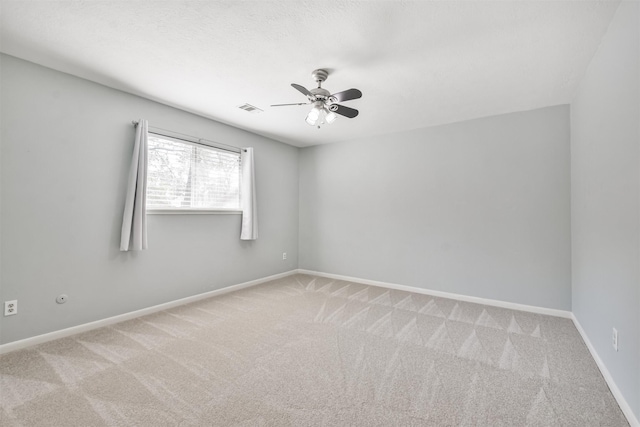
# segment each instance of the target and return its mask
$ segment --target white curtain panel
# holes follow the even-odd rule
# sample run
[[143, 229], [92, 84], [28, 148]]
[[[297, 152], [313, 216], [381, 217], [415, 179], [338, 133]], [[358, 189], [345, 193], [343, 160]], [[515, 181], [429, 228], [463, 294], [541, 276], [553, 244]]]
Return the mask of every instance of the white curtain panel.
[[241, 240], [256, 240], [258, 236], [257, 212], [255, 184], [253, 148], [243, 148], [241, 152], [241, 199], [242, 217]]
[[137, 125], [132, 161], [127, 186], [127, 194], [125, 203], [122, 227], [120, 251], [125, 251], [132, 250], [136, 251], [147, 249], [146, 199], [147, 150], [148, 136], [148, 121], [140, 119]]

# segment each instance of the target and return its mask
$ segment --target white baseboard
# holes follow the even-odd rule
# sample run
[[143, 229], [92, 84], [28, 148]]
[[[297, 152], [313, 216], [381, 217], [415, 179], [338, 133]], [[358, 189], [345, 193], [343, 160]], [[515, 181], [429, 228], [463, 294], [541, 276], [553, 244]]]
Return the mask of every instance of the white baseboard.
[[640, 423], [633, 412], [630, 406], [622, 394], [602, 360], [599, 356], [584, 330], [575, 315], [572, 313], [572, 319], [583, 340], [587, 346], [591, 354], [602, 374], [619, 406], [626, 417], [631, 427], [640, 427]]
[[305, 274], [358, 283], [380, 287], [416, 293], [468, 302], [493, 306], [510, 309], [554, 316], [565, 318], [572, 318], [572, 313], [568, 311], [541, 307], [483, 298], [421, 288], [410, 286], [365, 279], [334, 274], [298, 269], [297, 272], [301, 274]]
[[111, 317], [59, 330], [0, 345], [0, 355], [13, 351], [80, 333], [150, 314], [204, 299], [224, 294], [253, 286], [295, 274], [298, 270], [292, 270], [287, 272], [281, 273], [258, 279], [238, 284], [180, 299]]

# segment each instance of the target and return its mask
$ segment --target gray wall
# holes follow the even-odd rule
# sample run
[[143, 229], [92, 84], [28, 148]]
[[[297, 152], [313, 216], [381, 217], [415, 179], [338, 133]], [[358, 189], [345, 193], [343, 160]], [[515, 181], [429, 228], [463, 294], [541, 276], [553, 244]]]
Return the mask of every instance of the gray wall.
[[[298, 238], [298, 149], [191, 114], [4, 55], [1, 59], [2, 158], [1, 219], [2, 247], [0, 300], [19, 299], [19, 315], [0, 318], [1, 339], [4, 343], [92, 321], [297, 268]], [[134, 129], [130, 120], [146, 117], [152, 125], [237, 146], [255, 147], [260, 237], [256, 242], [239, 241], [240, 215], [148, 215], [149, 250], [138, 253], [122, 253], [118, 249], [126, 182], [133, 147]], [[68, 293], [69, 301], [62, 306], [54, 300], [59, 293]], [[287, 262], [282, 260], [284, 250], [289, 254]]]
[[[571, 108], [572, 222], [572, 289], [573, 311], [601, 358], [636, 415], [640, 420], [640, 174], [640, 69], [639, 65], [640, 45], [640, 8], [638, 2], [622, 2], [580, 86]], [[619, 331], [619, 352], [615, 352], [611, 343], [613, 327]]]
[[569, 106], [558, 106], [400, 133], [346, 143], [305, 148], [300, 152], [300, 268], [500, 300], [566, 310], [571, 308], [570, 283], [570, 233]]

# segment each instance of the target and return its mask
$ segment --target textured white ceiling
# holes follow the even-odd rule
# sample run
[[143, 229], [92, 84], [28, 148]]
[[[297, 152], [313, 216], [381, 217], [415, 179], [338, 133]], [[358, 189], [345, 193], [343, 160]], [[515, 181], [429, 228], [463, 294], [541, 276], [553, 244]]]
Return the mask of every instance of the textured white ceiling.
[[[297, 146], [303, 146], [347, 140], [569, 102], [620, 1], [616, 0], [598, 1], [312, 1], [1, 1], [0, 50], [5, 53], [161, 102]], [[305, 102], [306, 98], [289, 85], [295, 83], [314, 88], [310, 72], [319, 67], [331, 71], [323, 86], [333, 93], [354, 87], [363, 91], [363, 98], [343, 103], [361, 111], [355, 119], [341, 118], [319, 130], [304, 123], [309, 106], [269, 108], [270, 103]], [[266, 110], [261, 114], [251, 114], [236, 107], [246, 102]]]

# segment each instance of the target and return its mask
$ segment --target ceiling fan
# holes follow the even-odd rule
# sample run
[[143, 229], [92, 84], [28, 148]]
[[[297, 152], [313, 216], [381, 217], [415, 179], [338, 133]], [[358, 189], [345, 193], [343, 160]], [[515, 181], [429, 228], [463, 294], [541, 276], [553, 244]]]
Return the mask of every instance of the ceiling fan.
[[312, 76], [318, 84], [317, 88], [309, 90], [302, 86], [294, 83], [290, 85], [303, 94], [308, 98], [309, 102], [305, 103], [279, 104], [271, 105], [271, 107], [301, 105], [313, 105], [312, 109], [308, 114], [305, 121], [312, 126], [317, 125], [319, 129], [321, 124], [330, 124], [340, 115], [350, 118], [354, 118], [359, 114], [358, 110], [338, 104], [340, 102], [361, 98], [362, 92], [357, 89], [350, 89], [333, 94], [325, 89], [321, 88], [321, 83], [327, 79], [329, 72], [323, 69], [317, 69], [312, 72]]

